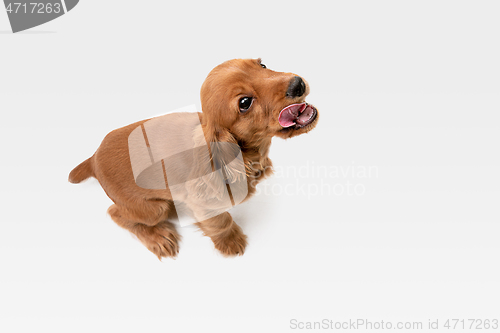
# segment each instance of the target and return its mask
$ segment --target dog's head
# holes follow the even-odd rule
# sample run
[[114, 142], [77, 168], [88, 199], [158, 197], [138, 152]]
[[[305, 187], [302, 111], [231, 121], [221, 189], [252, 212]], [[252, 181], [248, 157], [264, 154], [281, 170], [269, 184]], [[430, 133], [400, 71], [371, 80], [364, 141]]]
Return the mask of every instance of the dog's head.
[[309, 92], [309, 84], [302, 78], [292, 73], [277, 72], [267, 68], [259, 59], [236, 59], [222, 63], [211, 71], [202, 86], [201, 91], [201, 99], [204, 118], [204, 122], [211, 132], [229, 132], [237, 142], [251, 146], [258, 146], [263, 141], [275, 136], [283, 138], [288, 138], [308, 132], [316, 126], [318, 119], [318, 110], [313, 106], [306, 103], [305, 99]]

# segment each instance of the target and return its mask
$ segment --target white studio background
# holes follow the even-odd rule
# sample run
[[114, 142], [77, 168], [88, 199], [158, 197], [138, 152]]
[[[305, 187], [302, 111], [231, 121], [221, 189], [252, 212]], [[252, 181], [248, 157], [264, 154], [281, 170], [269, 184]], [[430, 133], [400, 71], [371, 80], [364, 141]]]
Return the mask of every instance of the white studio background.
[[[22, 33], [12, 35], [6, 13], [0, 9], [0, 145], [1, 149], [0, 292], [0, 332], [304, 332], [291, 322], [368, 320], [374, 322], [422, 322], [426, 332], [429, 320], [444, 324], [446, 319], [500, 319], [499, 167], [500, 119], [500, 3], [493, 1], [295, 1], [263, 2], [83, 0], [65, 16]], [[260, 194], [231, 212], [250, 239], [245, 256], [227, 260], [215, 252], [211, 241], [193, 227], [180, 228], [183, 239], [177, 260], [159, 260], [105, 214], [111, 202], [94, 179], [75, 186], [67, 182], [68, 171], [92, 154], [109, 131], [136, 121], [199, 102], [199, 90], [205, 76], [216, 64], [234, 58], [260, 57], [271, 70], [296, 72], [312, 85], [308, 101], [318, 107], [321, 117], [318, 127], [309, 134], [286, 141], [275, 139], [270, 154], [279, 174], [259, 185]], [[357, 193], [348, 193], [348, 186], [357, 186]]]

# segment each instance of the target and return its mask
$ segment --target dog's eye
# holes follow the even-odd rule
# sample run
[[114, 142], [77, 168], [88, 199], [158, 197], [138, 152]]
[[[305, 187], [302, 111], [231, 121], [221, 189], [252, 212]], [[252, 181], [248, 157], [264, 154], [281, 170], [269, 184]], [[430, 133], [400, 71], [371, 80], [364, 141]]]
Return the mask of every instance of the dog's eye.
[[239, 108], [241, 113], [248, 111], [248, 110], [251, 106], [253, 101], [253, 98], [249, 97], [242, 97], [239, 101]]
[[267, 68], [265, 64], [262, 63], [260, 64], [262, 68]]

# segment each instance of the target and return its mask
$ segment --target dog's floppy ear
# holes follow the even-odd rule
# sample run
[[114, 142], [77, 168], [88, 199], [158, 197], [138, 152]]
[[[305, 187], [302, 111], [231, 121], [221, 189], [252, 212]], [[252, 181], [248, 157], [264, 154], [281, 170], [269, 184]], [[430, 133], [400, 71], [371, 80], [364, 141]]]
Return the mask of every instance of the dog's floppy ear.
[[216, 125], [206, 124], [204, 130], [205, 138], [210, 150], [212, 165], [213, 170], [221, 170], [225, 178], [225, 183], [234, 183], [240, 180], [245, 180], [246, 174], [240, 146], [232, 134], [225, 128]]
[[222, 199], [227, 191], [226, 185], [231, 184], [244, 184], [246, 189], [246, 173], [241, 151], [234, 136], [226, 129], [207, 124], [197, 127], [194, 133], [194, 138], [195, 144], [199, 149], [194, 150], [195, 154], [193, 161], [193, 174], [190, 178], [194, 180], [191, 183], [191, 189], [193, 194], [200, 198], [207, 198]]

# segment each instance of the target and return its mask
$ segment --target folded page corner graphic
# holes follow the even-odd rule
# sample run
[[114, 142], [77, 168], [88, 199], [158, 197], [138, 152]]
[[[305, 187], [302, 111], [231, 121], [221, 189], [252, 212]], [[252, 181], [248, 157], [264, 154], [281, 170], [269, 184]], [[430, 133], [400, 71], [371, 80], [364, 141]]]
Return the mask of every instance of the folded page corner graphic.
[[63, 0], [64, 3], [65, 1], [66, 7], [66, 11], [69, 12], [71, 10], [78, 4], [79, 0]]
[[53, 20], [65, 14], [72, 9], [78, 4], [79, 0], [9, 0], [4, 0], [4, 3], [13, 33], [15, 33], [29, 29], [43, 24]]

